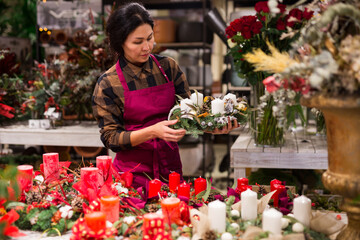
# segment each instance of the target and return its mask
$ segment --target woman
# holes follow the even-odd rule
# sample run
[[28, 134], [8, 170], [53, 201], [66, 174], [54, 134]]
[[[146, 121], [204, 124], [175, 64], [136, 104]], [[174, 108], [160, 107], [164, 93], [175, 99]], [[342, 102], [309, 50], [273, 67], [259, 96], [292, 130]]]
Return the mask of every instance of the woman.
[[[161, 180], [168, 179], [168, 175], [173, 171], [177, 172], [182, 175], [182, 169], [177, 142], [185, 135], [185, 130], [176, 130], [169, 127], [177, 122], [177, 120], [167, 121], [168, 113], [175, 103], [175, 93], [185, 98], [190, 96], [189, 87], [184, 74], [173, 59], [151, 54], [154, 44], [153, 21], [145, 8], [137, 3], [130, 3], [114, 11], [109, 18], [106, 31], [109, 37], [110, 45], [118, 56], [118, 62], [102, 75], [97, 82], [92, 99], [94, 115], [99, 124], [102, 141], [106, 147], [117, 153], [113, 165], [120, 172], [130, 171], [134, 174], [133, 184], [134, 188], [141, 187], [147, 189], [149, 180], [147, 176]], [[214, 133], [226, 133], [233, 128], [231, 124], [227, 127]], [[233, 125], [237, 128], [237, 122]]]

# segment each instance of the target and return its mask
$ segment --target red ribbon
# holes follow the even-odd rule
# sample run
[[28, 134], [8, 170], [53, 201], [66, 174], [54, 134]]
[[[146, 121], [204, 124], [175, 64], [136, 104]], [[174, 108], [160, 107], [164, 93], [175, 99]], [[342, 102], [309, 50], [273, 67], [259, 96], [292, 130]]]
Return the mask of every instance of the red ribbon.
[[14, 108], [4, 104], [0, 103], [0, 115], [2, 115], [8, 118], [13, 118], [14, 116], [14, 114], [10, 112], [14, 112], [15, 114], [15, 110]]

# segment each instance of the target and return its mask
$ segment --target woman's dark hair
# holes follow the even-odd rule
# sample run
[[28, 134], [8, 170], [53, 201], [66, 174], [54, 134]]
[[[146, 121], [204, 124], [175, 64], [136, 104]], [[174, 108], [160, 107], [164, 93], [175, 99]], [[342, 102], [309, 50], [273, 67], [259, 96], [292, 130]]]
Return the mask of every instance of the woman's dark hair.
[[122, 46], [129, 34], [135, 30], [138, 27], [144, 24], [149, 24], [153, 29], [154, 23], [149, 13], [141, 4], [137, 3], [129, 3], [122, 6], [113, 12], [110, 16], [107, 23], [106, 31], [108, 35], [110, 43], [110, 47], [119, 55], [123, 55], [124, 53]]

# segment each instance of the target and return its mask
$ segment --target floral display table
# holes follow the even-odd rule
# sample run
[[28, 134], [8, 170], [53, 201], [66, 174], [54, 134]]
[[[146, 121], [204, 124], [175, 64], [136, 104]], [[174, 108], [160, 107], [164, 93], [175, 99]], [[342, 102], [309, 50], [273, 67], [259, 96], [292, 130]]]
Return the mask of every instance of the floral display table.
[[252, 137], [249, 131], [248, 131], [241, 134], [234, 143], [231, 148], [231, 165], [234, 169], [234, 179], [241, 177], [245, 177], [245, 168], [264, 168], [309, 169], [328, 169], [328, 158], [326, 136], [306, 135], [301, 131], [296, 131], [290, 132], [285, 135], [285, 143], [283, 146], [275, 147], [270, 147], [256, 146]]
[[41, 145], [64, 146], [71, 146], [94, 147], [103, 147], [100, 137], [99, 129], [96, 122], [80, 122], [82, 123], [77, 123], [70, 126], [64, 126], [58, 127], [51, 129], [33, 129], [24, 124], [17, 124], [5, 127], [0, 128], [0, 144], [8, 144], [31, 145]]

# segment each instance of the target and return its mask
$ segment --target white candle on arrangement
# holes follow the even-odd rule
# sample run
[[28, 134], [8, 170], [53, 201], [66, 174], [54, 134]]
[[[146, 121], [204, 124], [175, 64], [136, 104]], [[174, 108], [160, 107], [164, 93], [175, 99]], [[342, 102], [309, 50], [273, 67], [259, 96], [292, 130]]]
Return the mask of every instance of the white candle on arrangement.
[[196, 93], [192, 93], [190, 98], [194, 104], [196, 104], [200, 107], [204, 106], [203, 105], [203, 94], [198, 92], [194, 92]]
[[257, 194], [253, 191], [249, 189], [247, 189], [247, 190], [241, 193], [241, 218], [244, 220], [253, 220], [257, 218]]
[[181, 111], [189, 112], [191, 109], [191, 107], [187, 105], [190, 104], [188, 105], [193, 105], [193, 101], [187, 98], [186, 99], [182, 99], [180, 102], [180, 105]]
[[222, 113], [224, 112], [224, 100], [222, 100], [218, 98], [214, 99], [211, 103], [211, 111], [213, 114]]
[[225, 95], [223, 99], [226, 100], [227, 99], [231, 99], [235, 105], [237, 103], [237, 99], [235, 94], [229, 93], [226, 95]]
[[216, 232], [221, 233], [225, 232], [226, 222], [226, 204], [218, 200], [211, 202], [208, 205], [208, 217], [210, 221], [210, 228], [213, 230], [218, 231]]
[[295, 198], [293, 202], [294, 206], [293, 210], [295, 218], [304, 225], [308, 227], [310, 225], [310, 221], [312, 216], [311, 209], [311, 200], [305, 196], [302, 196]]
[[268, 231], [272, 233], [270, 234], [276, 235], [280, 235], [281, 233], [281, 229], [282, 225], [281, 223], [281, 219], [283, 215], [282, 213], [273, 208], [270, 209], [263, 212], [262, 221], [262, 227], [263, 231]]

